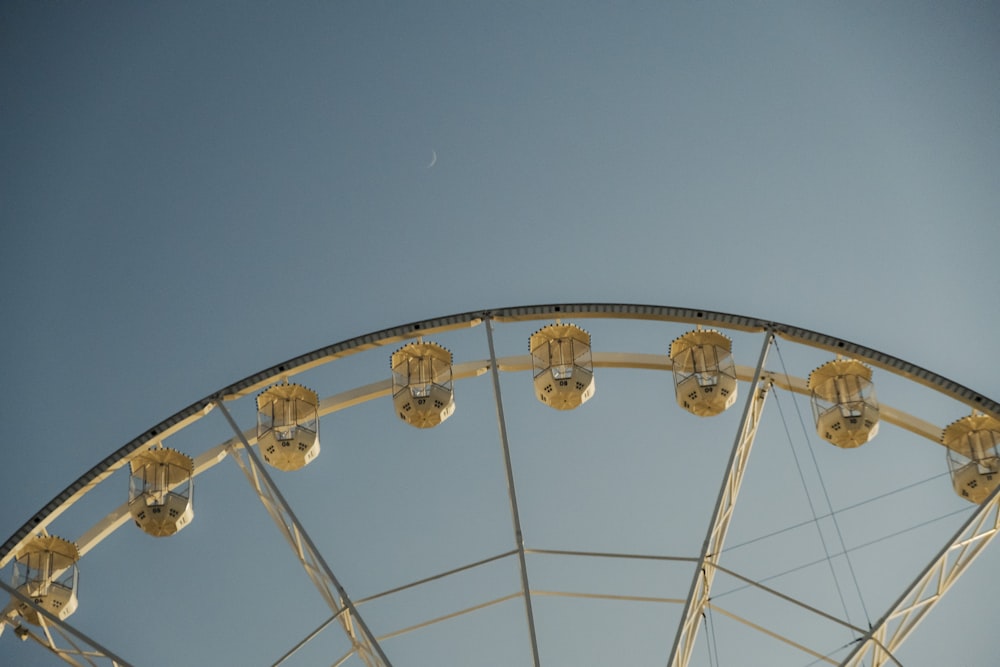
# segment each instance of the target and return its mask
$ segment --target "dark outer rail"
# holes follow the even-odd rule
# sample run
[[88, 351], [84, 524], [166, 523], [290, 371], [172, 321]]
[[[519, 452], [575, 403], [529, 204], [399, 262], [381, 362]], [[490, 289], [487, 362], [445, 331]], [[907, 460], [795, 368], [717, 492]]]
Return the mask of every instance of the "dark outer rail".
[[37, 512], [0, 546], [0, 561], [4, 559], [50, 515], [58, 510], [85, 486], [144, 446], [155, 442], [159, 434], [209, 408], [217, 399], [242, 396], [284, 374], [322, 364], [350, 354], [441, 331], [474, 326], [489, 317], [499, 322], [540, 320], [561, 317], [632, 319], [696, 324], [750, 332], [760, 332], [769, 329], [784, 339], [862, 360], [874, 366], [917, 382], [1000, 419], [1000, 403], [951, 380], [908, 362], [870, 348], [811, 330], [755, 318], [706, 310], [650, 305], [606, 303], [568, 303], [511, 307], [474, 311], [414, 322], [373, 332], [326, 346], [257, 372], [190, 405], [151, 428], [109, 455], [71, 484]]

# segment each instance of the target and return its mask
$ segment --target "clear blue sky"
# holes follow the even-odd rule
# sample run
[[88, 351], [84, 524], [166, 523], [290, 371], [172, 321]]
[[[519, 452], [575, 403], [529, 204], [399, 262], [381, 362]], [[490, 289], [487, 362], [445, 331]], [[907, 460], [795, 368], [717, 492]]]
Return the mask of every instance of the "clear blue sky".
[[[399, 323], [476, 308], [545, 302], [612, 301], [698, 307], [766, 318], [841, 336], [927, 367], [996, 399], [1000, 394], [995, 357], [1000, 235], [1000, 12], [995, 3], [418, 3], [129, 3], [7, 2], [0, 9], [0, 269], [3, 279], [3, 463], [0, 467], [0, 535], [7, 536], [82, 472], [153, 424], [239, 377], [322, 345]], [[85, 582], [86, 598], [72, 620], [112, 646], [116, 638], [87, 612], [102, 593]], [[960, 653], [976, 665], [992, 660], [991, 634], [975, 634]], [[993, 616], [996, 583], [951, 614]], [[24, 661], [23, 649], [7, 632], [0, 642], [0, 663]], [[114, 539], [122, 550], [151, 547], [133, 535]], [[263, 573], [248, 566], [225, 576], [251, 580]], [[382, 460], [386, 475], [403, 475], [404, 465]], [[262, 634], [267, 611], [242, 630]], [[495, 425], [487, 418], [477, 428], [492, 439]], [[322, 456], [338, 456], [332, 434]], [[372, 382], [389, 368], [373, 364]], [[595, 403], [616, 385], [600, 385]], [[738, 361], [752, 364], [753, 344]]]

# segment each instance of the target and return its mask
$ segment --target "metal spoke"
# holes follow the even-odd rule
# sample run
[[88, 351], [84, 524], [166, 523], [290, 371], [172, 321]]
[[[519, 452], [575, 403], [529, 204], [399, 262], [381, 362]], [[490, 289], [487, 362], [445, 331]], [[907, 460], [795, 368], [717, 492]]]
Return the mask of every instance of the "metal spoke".
[[890, 661], [898, 663], [893, 655], [915, 628], [956, 582], [965, 570], [996, 536], [1000, 527], [1000, 487], [998, 487], [966, 521], [951, 540], [936, 556], [896, 602], [858, 643], [842, 663], [842, 667], [859, 667], [867, 656], [871, 656], [871, 667], [879, 667]]
[[494, 343], [492, 318], [487, 315], [485, 319], [490, 356], [490, 367], [492, 376], [500, 440], [503, 452], [511, 513], [516, 547], [518, 552], [522, 589], [524, 600], [534, 667], [540, 667], [540, 663], [530, 589], [528, 579], [525, 551], [514, 481], [500, 386], [498, 363]]
[[761, 380], [764, 364], [773, 339], [772, 333], [767, 331], [754, 374], [738, 433], [730, 457], [727, 472], [718, 496], [710, 525], [704, 543], [672, 649], [668, 664], [672, 667], [686, 667], [691, 657], [703, 611], [708, 604], [711, 588], [716, 572], [715, 565], [720, 557], [759, 422], [760, 416], [770, 384]]
[[[218, 400], [217, 405], [243, 446], [230, 448], [230, 455], [238, 464], [302, 564], [310, 578], [339, 620], [359, 657], [370, 667], [392, 667], [390, 662], [352, 602], [277, 487], [223, 402]], [[361, 628], [360, 634], [354, 629], [355, 622]]]

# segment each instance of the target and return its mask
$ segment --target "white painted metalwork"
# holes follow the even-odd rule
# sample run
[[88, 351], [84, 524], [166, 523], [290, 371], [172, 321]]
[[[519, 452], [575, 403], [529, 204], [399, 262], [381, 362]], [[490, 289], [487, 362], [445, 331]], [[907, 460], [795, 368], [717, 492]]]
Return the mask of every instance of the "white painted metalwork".
[[[267, 471], [261, 464], [251, 446], [246, 440], [223, 402], [219, 400], [217, 404], [232, 429], [243, 445], [241, 449], [233, 448], [231, 454], [255, 490], [264, 506], [295, 553], [312, 581], [340, 622], [350, 639], [353, 649], [368, 667], [392, 667], [390, 662], [358, 613], [346, 592], [278, 489]], [[359, 634], [354, 627], [355, 623], [362, 629]]]
[[491, 318], [486, 317], [486, 329], [490, 358], [490, 363], [500, 442], [502, 448], [515, 543], [518, 553], [521, 582], [531, 650], [534, 667], [540, 667], [540, 663], [535, 624], [528, 578], [528, 572], [525, 556], [524, 541], [521, 526], [511, 459], [499, 377], [499, 371], [493, 335], [493, 323]]
[[[808, 396], [817, 390], [807, 381], [762, 368], [772, 335], [849, 358], [937, 391], [991, 419], [1000, 419], [1000, 404], [969, 389], [897, 358], [830, 336], [764, 320], [697, 310], [623, 304], [556, 304], [472, 312], [398, 326], [331, 345], [260, 372], [227, 387], [156, 425], [100, 462], [39, 511], [0, 547], [0, 568], [64, 512], [124, 465], [142, 469], [144, 451], [183, 430], [219, 405], [236, 436], [201, 452], [191, 461], [191, 479], [232, 455], [333, 613], [287, 653], [286, 658], [336, 621], [352, 643], [350, 652], [332, 664], [340, 664], [355, 655], [369, 666], [388, 666], [379, 642], [519, 598], [524, 604], [535, 666], [540, 664], [532, 596], [612, 600], [685, 606], [684, 616], [677, 629], [674, 653], [690, 656], [701, 612], [713, 611], [823, 662], [837, 664], [816, 648], [711, 598], [712, 578], [717, 571], [849, 630], [859, 639], [851, 656], [841, 665], [888, 664], [905, 639], [995, 536], [998, 525], [997, 492], [993, 492], [891, 609], [868, 632], [718, 563], [763, 402], [770, 385]], [[732, 373], [741, 382], [750, 382], [747, 408], [701, 555], [601, 554], [530, 548], [524, 544], [511, 464], [506, 421], [499, 389], [499, 373], [532, 370], [532, 355], [498, 356], [493, 342], [493, 323], [553, 320], [561, 317], [630, 319], [712, 326], [728, 331], [763, 332], [766, 340], [757, 367], [734, 366]], [[471, 328], [486, 321], [490, 359], [465, 361], [450, 366], [453, 382], [491, 372], [508, 484], [516, 548], [372, 595], [352, 603], [256, 456], [258, 429], [239, 430], [222, 401], [247, 396], [288, 378], [366, 349], [401, 343], [429, 334]], [[697, 571], [687, 598], [531, 589], [525, 555], [534, 553], [665, 560], [694, 563]], [[522, 583], [520, 590], [373, 636], [357, 612], [360, 605], [516, 554]], [[124, 663], [92, 642], [70, 632], [42, 613], [38, 631], [22, 626], [14, 631], [43, 644], [70, 664]], [[946, 447], [950, 455], [988, 468], [989, 456], [980, 457], [965, 437], [947, 437], [945, 428], [884, 404], [877, 406], [879, 420]], [[316, 424], [320, 417], [394, 394], [391, 377], [315, 400]], [[595, 352], [588, 349], [590, 367], [676, 371], [677, 362], [666, 355], [633, 352]], [[81, 558], [130, 518], [129, 503], [116, 507], [76, 539]], [[7, 615], [0, 628], [14, 624]]]
[[773, 337], [767, 332], [748, 392], [748, 396], [739, 428], [731, 453], [724, 480], [716, 501], [715, 507], [691, 586], [669, 659], [669, 667], [686, 667], [690, 661], [698, 631], [698, 625], [705, 607], [708, 603], [716, 571], [715, 565], [719, 560], [737, 501], [739, 492], [770, 385], [766, 380], [762, 381], [763, 369]]
[[869, 667], [879, 667], [890, 661], [896, 662], [894, 654], [906, 639], [955, 583], [962, 574], [1000, 532], [1000, 488], [997, 488], [980, 506], [896, 602], [857, 644], [848, 657], [841, 663], [841, 667], [861, 667], [865, 658], [870, 657]]
[[[131, 667], [131, 664], [127, 662], [71, 625], [19, 590], [0, 580], [0, 589], [11, 595], [11, 603], [8, 610], [12, 611], [17, 608], [27, 608], [42, 631], [42, 637], [30, 628], [17, 624], [14, 629], [15, 634], [23, 641], [31, 639], [43, 646], [65, 662], [72, 665], [95, 665], [107, 664], [113, 667]], [[56, 642], [53, 632], [59, 636], [68, 646]], [[0, 631], [5, 626], [0, 623]], [[6, 611], [1, 617], [7, 617]]]
[[[126, 463], [134, 452], [183, 429], [207, 414], [214, 407], [215, 395], [220, 394], [227, 400], [254, 393], [283, 376], [291, 376], [367, 349], [397, 343], [423, 335], [474, 327], [482, 323], [483, 311], [472, 311], [464, 313], [407, 324], [363, 335], [324, 347], [255, 373], [195, 403], [166, 419], [112, 453], [71, 484], [36, 513], [0, 546], [0, 567], [6, 566], [19, 544], [47, 526], [89, 491]], [[570, 314], [576, 317], [644, 320], [696, 324], [746, 332], [773, 331], [776, 336], [796, 343], [850, 356], [942, 393], [971, 407], [1000, 418], [1000, 402], [937, 374], [893, 356], [832, 336], [790, 325], [755, 318], [704, 310], [651, 305], [602, 303], [575, 303], [509, 307], [489, 310], [494, 322], [512, 322], [545, 320]]]

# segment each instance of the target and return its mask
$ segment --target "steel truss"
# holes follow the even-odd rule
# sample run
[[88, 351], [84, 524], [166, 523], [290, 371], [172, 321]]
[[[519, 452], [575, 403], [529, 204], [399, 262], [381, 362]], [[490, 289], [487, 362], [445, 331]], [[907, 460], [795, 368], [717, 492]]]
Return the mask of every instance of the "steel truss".
[[[216, 403], [243, 447], [230, 447], [230, 455], [242, 470], [264, 506], [293, 550], [308, 575], [342, 626], [352, 645], [353, 651], [369, 667], [393, 667], [356, 608], [275, 484], [221, 399]], [[361, 629], [360, 634], [355, 625]]]
[[[725, 569], [719, 561], [767, 394], [772, 386], [806, 394], [804, 381], [763, 371], [766, 356], [775, 337], [853, 357], [945, 394], [975, 409], [1000, 417], [1000, 404], [951, 381], [883, 353], [828, 336], [782, 324], [707, 311], [621, 304], [563, 304], [478, 311], [399, 326], [332, 345], [257, 373], [190, 406], [110, 455], [48, 504], [0, 547], [0, 566], [7, 564], [22, 544], [144, 448], [175, 433], [218, 406], [237, 437], [198, 457], [198, 472], [232, 455], [333, 614], [280, 661], [334, 622], [339, 623], [353, 648], [333, 665], [338, 666], [354, 654], [369, 667], [392, 667], [378, 642], [485, 607], [521, 597], [524, 604], [535, 667], [540, 666], [531, 601], [532, 595], [625, 599], [685, 605], [669, 657], [671, 667], [687, 667], [697, 638], [699, 621], [709, 608], [821, 658], [817, 653], [731, 613], [712, 601], [711, 588], [718, 570], [806, 608], [848, 628], [858, 637], [841, 667], [879, 667], [890, 663], [899, 664], [893, 654], [1000, 530], [1000, 489], [994, 492], [971, 516], [877, 623], [865, 631]], [[739, 380], [750, 383], [743, 416], [699, 558], [574, 553], [580, 555], [685, 560], [695, 565], [687, 599], [606, 596], [530, 589], [525, 554], [559, 552], [525, 548], [521, 532], [498, 373], [530, 368], [529, 357], [497, 357], [493, 344], [493, 322], [527, 321], [569, 316], [656, 320], [714, 325], [724, 329], [764, 332], [765, 339], [756, 368], [738, 367]], [[520, 591], [376, 638], [359, 614], [356, 603], [352, 602], [253, 450], [254, 436], [241, 432], [223, 402], [246, 396], [272, 381], [359, 351], [441, 331], [473, 327], [485, 322], [490, 351], [490, 360], [465, 362], [455, 366], [455, 379], [491, 372], [501, 444], [506, 467], [515, 549], [437, 576], [443, 576], [499, 558], [517, 555], [520, 565]], [[20, 637], [32, 639], [71, 665], [130, 665], [126, 662], [0, 581], [0, 588], [35, 608], [43, 619], [39, 631], [21, 625], [14, 630]], [[670, 371], [670, 361], [657, 354], [594, 353], [594, 367], [641, 368]], [[389, 381], [381, 381], [321, 400], [321, 416], [389, 393]], [[882, 419], [927, 439], [937, 440], [941, 429], [883, 404]], [[81, 556], [127, 520], [127, 506], [122, 506], [81, 537]], [[5, 623], [14, 627], [13, 621], [0, 617], [0, 631]], [[420, 585], [421, 580], [400, 588]]]
[[[23, 640], [32, 639], [67, 663], [79, 667], [83, 665], [109, 665], [113, 667], [131, 667], [131, 664], [121, 658], [65, 621], [60, 619], [0, 579], [0, 589], [10, 594], [13, 598], [28, 605], [39, 615], [43, 637], [24, 625], [15, 627], [14, 632]], [[69, 647], [61, 646], [57, 643], [53, 634], [57, 634]], [[3, 627], [2, 616], [0, 618], [0, 631]]]
[[899, 665], [893, 654], [952, 586], [966, 569], [996, 536], [1000, 527], [1000, 486], [976, 510], [957, 532], [953, 539], [948, 543], [913, 582], [899, 599], [857, 644], [847, 658], [841, 663], [841, 667], [861, 667], [866, 657], [871, 657], [870, 667], [879, 667], [891, 661]]
[[700, 619], [709, 600], [716, 569], [732, 517], [770, 384], [761, 380], [768, 351], [773, 341], [773, 334], [768, 330], [754, 373], [739, 429], [731, 454], [726, 475], [719, 493], [708, 532], [706, 536], [671, 652], [669, 663], [670, 667], [687, 667], [696, 642]]

